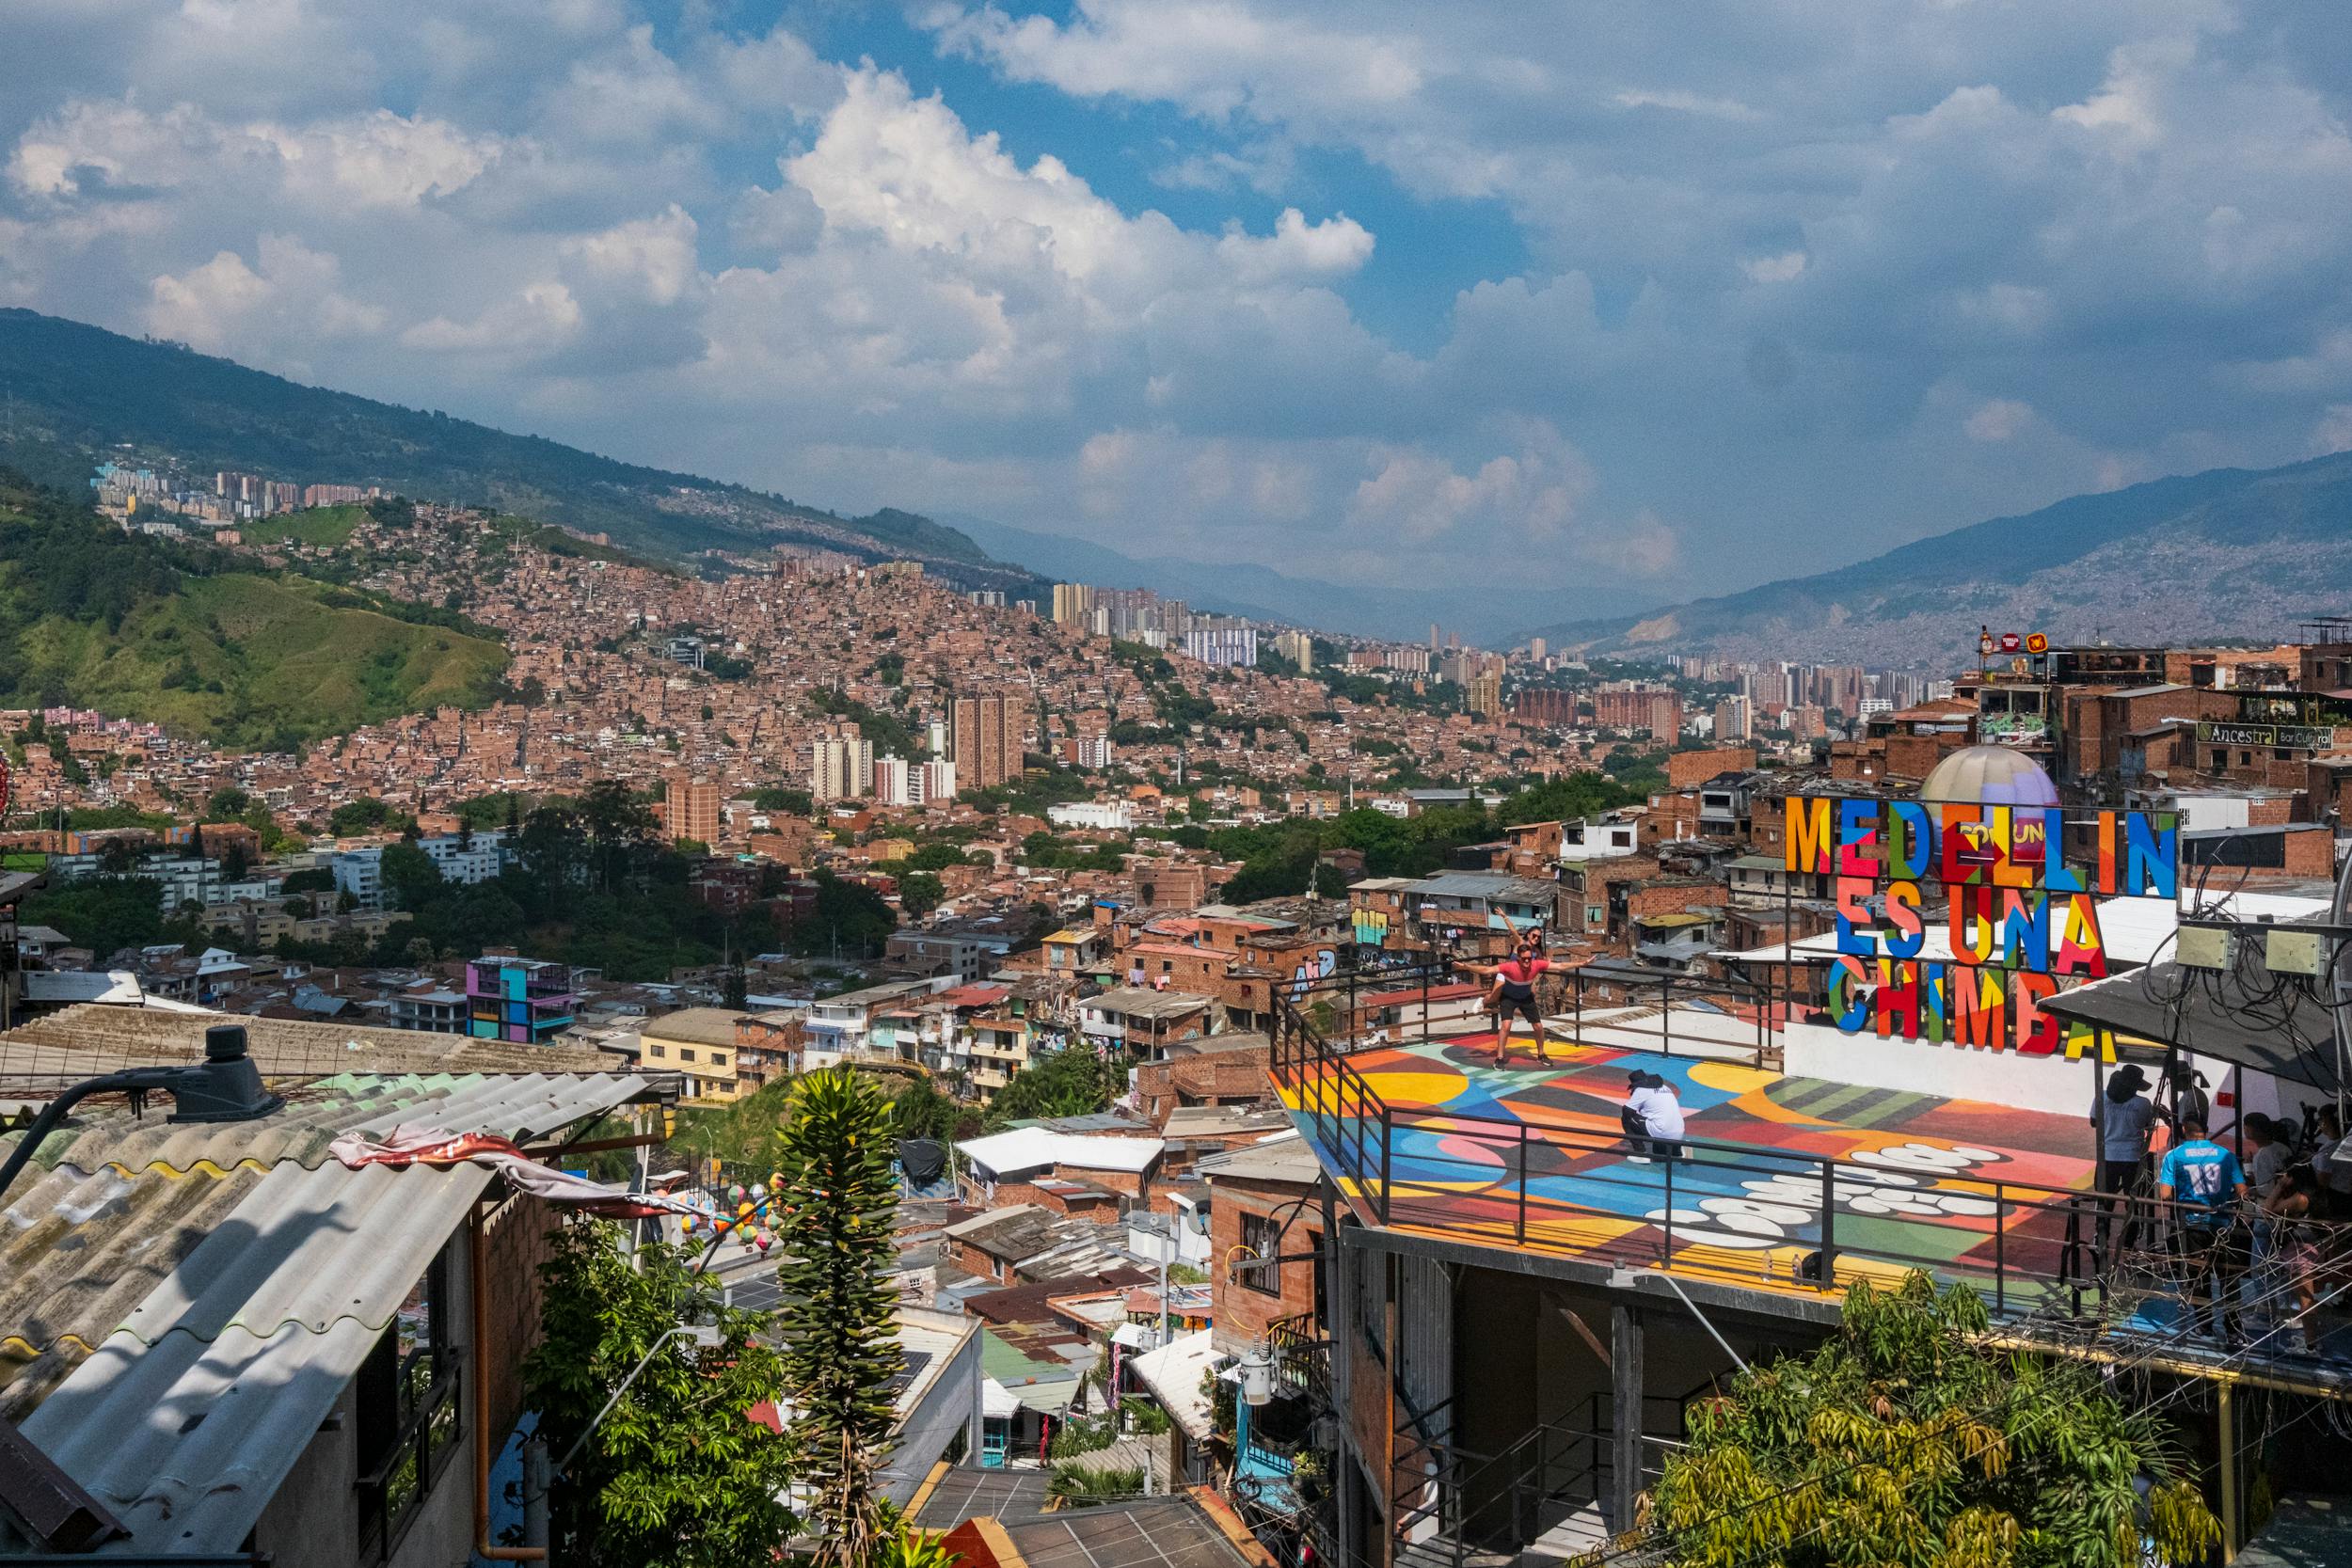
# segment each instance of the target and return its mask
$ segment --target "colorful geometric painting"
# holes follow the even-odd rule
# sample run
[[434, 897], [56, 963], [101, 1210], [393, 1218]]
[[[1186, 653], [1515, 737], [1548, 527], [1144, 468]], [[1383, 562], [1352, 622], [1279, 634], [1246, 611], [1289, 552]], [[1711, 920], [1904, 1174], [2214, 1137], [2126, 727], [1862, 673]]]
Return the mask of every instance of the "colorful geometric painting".
[[[1753, 1287], [1813, 1293], [1823, 1287], [1804, 1272], [1822, 1243], [1825, 1168], [1834, 1174], [1835, 1286], [1864, 1277], [1893, 1279], [1913, 1266], [1979, 1284], [2010, 1310], [2029, 1310], [2061, 1291], [2074, 1192], [2090, 1183], [2090, 1132], [2082, 1118], [1777, 1074], [1733, 1063], [1551, 1040], [1539, 1067], [1522, 1031], [1509, 1065], [1493, 1067], [1491, 1033], [1358, 1051], [1345, 1057], [1359, 1082], [1325, 1068], [1280, 1085], [1284, 1102], [1364, 1218], [1396, 1227], [1619, 1266], [1657, 1266]], [[1618, 1114], [1635, 1069], [1667, 1079], [1685, 1111], [1683, 1158], [1645, 1158], [1625, 1141]], [[2073, 1264], [2087, 1268], [2092, 1221], [2085, 1211]]]

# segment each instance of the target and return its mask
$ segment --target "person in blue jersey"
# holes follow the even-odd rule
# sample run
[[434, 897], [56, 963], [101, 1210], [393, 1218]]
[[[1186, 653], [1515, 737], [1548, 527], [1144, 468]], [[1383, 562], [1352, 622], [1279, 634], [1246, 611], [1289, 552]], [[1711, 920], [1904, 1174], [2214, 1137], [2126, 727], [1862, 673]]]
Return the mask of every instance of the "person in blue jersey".
[[2208, 1138], [2202, 1117], [2184, 1114], [2179, 1122], [2181, 1141], [2167, 1153], [2158, 1173], [2157, 1195], [2173, 1212], [2172, 1247], [2183, 1264], [2189, 1312], [2201, 1331], [2210, 1333], [2215, 1325], [2207, 1296], [2217, 1296], [2221, 1330], [2233, 1340], [2237, 1331], [2235, 1298], [2243, 1248], [2233, 1235], [2238, 1210], [2249, 1189], [2235, 1153]]

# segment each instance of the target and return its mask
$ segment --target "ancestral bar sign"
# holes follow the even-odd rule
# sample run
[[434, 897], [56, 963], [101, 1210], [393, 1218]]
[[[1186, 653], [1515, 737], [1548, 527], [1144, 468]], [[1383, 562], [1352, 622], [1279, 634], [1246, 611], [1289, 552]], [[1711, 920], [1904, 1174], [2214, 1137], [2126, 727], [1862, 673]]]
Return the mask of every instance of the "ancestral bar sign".
[[[1828, 1009], [1841, 1032], [2042, 1056], [2114, 1055], [2110, 1039], [2089, 1024], [2063, 1021], [2041, 1010], [2064, 982], [2103, 978], [2109, 973], [2098, 901], [2114, 897], [2178, 898], [2178, 816], [2173, 813], [2103, 811], [2068, 817], [2059, 808], [1793, 796], [1786, 801], [1785, 868], [1833, 879], [1837, 956], [1827, 980]], [[1927, 958], [1926, 888], [1933, 883], [1947, 895], [1950, 958]]]

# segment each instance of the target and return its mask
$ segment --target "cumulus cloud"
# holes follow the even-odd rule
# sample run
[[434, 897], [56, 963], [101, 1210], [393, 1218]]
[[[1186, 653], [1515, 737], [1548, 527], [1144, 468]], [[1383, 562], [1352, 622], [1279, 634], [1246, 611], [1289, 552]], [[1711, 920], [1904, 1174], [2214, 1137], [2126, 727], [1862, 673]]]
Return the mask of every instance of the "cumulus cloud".
[[1359, 483], [1346, 510], [1352, 525], [1391, 531], [1408, 546], [1425, 546], [1474, 526], [1486, 531], [1498, 545], [1514, 538], [1533, 544], [1549, 542], [1563, 533], [1574, 518], [1577, 503], [1591, 487], [1593, 475], [1581, 454], [1555, 430], [1538, 421], [1528, 421], [1515, 451], [1497, 453], [1466, 471], [1442, 456], [1420, 447], [1375, 449], [1371, 456], [1374, 470]]
[[[1785, 0], [1701, 0], [1695, 12], [1633, 8], [1548, 34], [1503, 8], [1223, 0], [924, 0], [915, 30], [729, 25], [708, 6], [652, 24], [631, 0], [424, 0], [392, 10], [340, 0], [194, 1], [172, 8], [42, 8], [0, 53], [0, 299], [179, 339], [273, 368], [857, 509], [885, 503], [988, 513], [1127, 545], [1395, 582], [1608, 572], [1664, 593], [1719, 589], [2096, 486], [2213, 463], [2263, 464], [2344, 446], [2351, 398], [2352, 137], [2338, 16], [2325, 0], [2283, 0], [2254, 31], [2222, 0], [2082, 0], [1996, 30], [1971, 6], [1846, 10]], [[933, 51], [1049, 92], [974, 99], [914, 90], [906, 50]]]

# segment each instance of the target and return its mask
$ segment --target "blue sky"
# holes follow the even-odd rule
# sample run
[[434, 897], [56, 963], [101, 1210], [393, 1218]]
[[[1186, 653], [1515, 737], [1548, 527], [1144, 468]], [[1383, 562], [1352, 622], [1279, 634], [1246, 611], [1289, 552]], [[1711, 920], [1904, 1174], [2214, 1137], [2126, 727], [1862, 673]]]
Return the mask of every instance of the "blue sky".
[[417, 0], [393, 8], [307, 0], [21, 0], [0, 64], [0, 300], [168, 337], [285, 373], [859, 511], [889, 504], [1366, 586], [1621, 591], [1629, 606], [1836, 565], [1931, 531], [2169, 472], [2286, 462], [2352, 445], [2352, 38], [2337, 5], [2292, 0], [1715, 0], [1538, 7], [1247, 0], [630, 5], [629, 0]]

